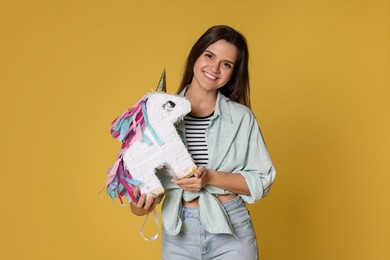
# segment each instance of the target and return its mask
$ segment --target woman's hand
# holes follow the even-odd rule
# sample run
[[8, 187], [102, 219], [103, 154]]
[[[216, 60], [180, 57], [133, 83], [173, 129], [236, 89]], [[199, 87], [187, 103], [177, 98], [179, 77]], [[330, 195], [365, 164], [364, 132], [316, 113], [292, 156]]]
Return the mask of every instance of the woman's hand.
[[[147, 198], [146, 194], [143, 194], [139, 197], [138, 202], [134, 201], [131, 201], [130, 204], [131, 210], [134, 214], [138, 216], [142, 216], [152, 212], [155, 208], [158, 202], [158, 198], [149, 197]], [[135, 187], [133, 191], [133, 195], [137, 198], [139, 195], [139, 188]]]
[[241, 174], [232, 173], [228, 172], [223, 172], [204, 168], [203, 165], [196, 170], [194, 177], [179, 180], [177, 179], [172, 179], [172, 182], [176, 184], [184, 190], [188, 191], [197, 192], [201, 190], [205, 185], [210, 185], [238, 194], [250, 195], [250, 191], [245, 179]]
[[196, 171], [193, 177], [177, 180], [179, 179], [172, 179], [172, 182], [179, 186], [180, 187], [184, 190], [188, 191], [197, 192], [199, 191], [205, 186], [209, 183], [212, 174], [204, 167], [200, 166]]

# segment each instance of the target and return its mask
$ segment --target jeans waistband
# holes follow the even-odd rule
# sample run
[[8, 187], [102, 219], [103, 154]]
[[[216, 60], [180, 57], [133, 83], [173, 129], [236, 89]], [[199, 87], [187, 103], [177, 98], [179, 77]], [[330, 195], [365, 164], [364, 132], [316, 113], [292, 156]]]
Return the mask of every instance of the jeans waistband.
[[222, 205], [227, 212], [240, 208], [246, 205], [240, 196], [237, 196], [237, 197], [222, 204]]

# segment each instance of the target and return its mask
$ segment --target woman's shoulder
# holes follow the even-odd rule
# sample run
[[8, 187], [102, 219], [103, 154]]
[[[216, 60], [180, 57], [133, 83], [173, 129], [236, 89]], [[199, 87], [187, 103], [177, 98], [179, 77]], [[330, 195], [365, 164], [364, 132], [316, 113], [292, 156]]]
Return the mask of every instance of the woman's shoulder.
[[252, 117], [254, 116], [252, 110], [248, 107], [242, 104], [225, 97], [225, 101], [229, 108], [229, 112], [233, 115], [238, 116], [242, 116], [246, 115]]

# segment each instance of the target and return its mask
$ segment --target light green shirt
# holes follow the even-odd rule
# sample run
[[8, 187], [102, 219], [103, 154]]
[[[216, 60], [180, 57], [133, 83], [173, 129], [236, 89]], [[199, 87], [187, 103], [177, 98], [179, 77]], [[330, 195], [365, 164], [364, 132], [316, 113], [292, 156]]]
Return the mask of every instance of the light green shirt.
[[[266, 147], [254, 115], [248, 107], [232, 101], [219, 92], [217, 99], [215, 110], [205, 134], [208, 148], [209, 162], [206, 168], [213, 169], [218, 171], [231, 172], [244, 176], [250, 191], [250, 195], [240, 195], [245, 202], [249, 203], [253, 203], [265, 196], [268, 192], [275, 177], [275, 170]], [[182, 199], [189, 201], [199, 197], [199, 202], [200, 220], [205, 229], [211, 233], [223, 233], [235, 235], [228, 216], [220, 202], [215, 197], [222, 194], [233, 194], [225, 190], [211, 185], [207, 185], [199, 192], [193, 192], [185, 191], [178, 186], [171, 182], [172, 177], [164, 172], [159, 172], [158, 175], [162, 183], [167, 192], [162, 207], [162, 215], [163, 227], [170, 236], [176, 235], [180, 232], [182, 221], [180, 217], [182, 206]], [[185, 126], [183, 121], [177, 125], [177, 129], [185, 144]], [[179, 95], [183, 96], [185, 91], [184, 89]]]

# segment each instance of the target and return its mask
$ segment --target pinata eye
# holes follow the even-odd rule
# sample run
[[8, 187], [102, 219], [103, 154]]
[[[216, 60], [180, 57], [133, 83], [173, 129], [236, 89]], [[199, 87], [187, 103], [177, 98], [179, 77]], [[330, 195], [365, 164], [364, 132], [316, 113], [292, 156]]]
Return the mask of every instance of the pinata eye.
[[169, 111], [170, 111], [175, 107], [175, 103], [171, 101], [166, 102], [163, 106], [163, 108]]

